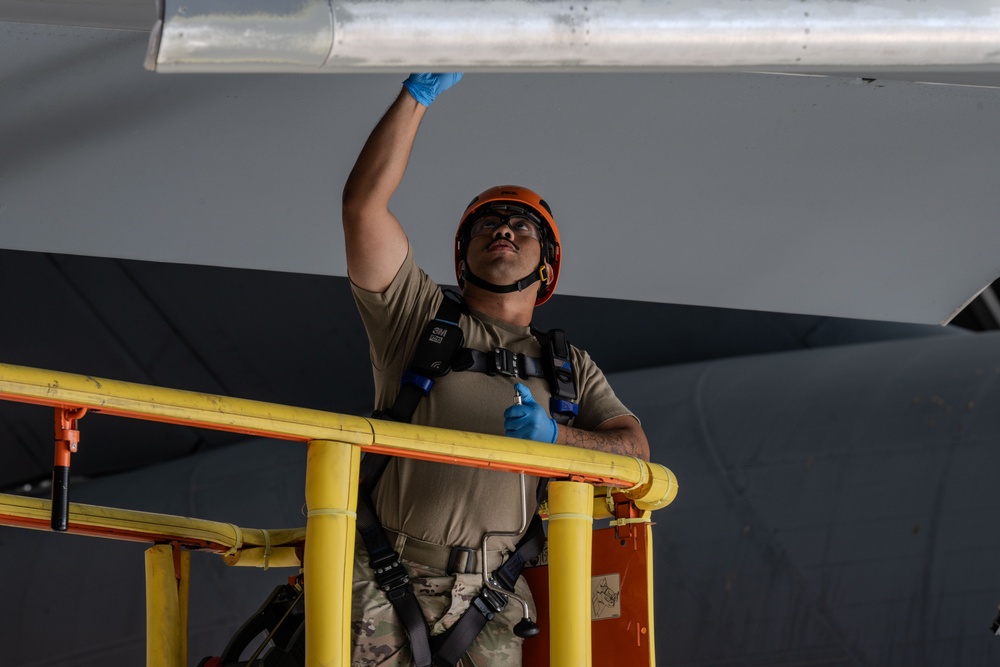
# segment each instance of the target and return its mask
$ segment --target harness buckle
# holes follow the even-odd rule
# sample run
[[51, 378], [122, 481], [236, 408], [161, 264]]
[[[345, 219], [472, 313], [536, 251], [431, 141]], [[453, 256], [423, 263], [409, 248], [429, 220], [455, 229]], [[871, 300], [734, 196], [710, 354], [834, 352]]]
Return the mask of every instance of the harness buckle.
[[473, 600], [473, 604], [477, 609], [481, 613], [489, 620], [505, 608], [508, 602], [508, 598], [484, 586], [480, 591], [478, 596]]
[[500, 375], [512, 377], [520, 377], [520, 370], [518, 360], [518, 354], [504, 348], [499, 347], [492, 349], [491, 356], [492, 366], [486, 370], [489, 375]]
[[496, 612], [492, 610], [489, 604], [480, 597], [473, 598], [472, 604], [477, 610], [480, 613], [490, 622], [494, 617]]
[[410, 581], [407, 570], [395, 553], [393, 561], [383, 564], [371, 564], [375, 576], [376, 582], [390, 600], [397, 599], [407, 594], [408, 590], [411, 590]]
[[[449, 575], [458, 574], [470, 574], [475, 573], [476, 555], [476, 551], [474, 548], [461, 546], [452, 546], [445, 572]], [[459, 561], [462, 553], [466, 554], [465, 566], [463, 570], [458, 570]]]
[[487, 605], [494, 614], [500, 613], [507, 604], [507, 596], [499, 593], [490, 588], [484, 587], [479, 592], [479, 596], [475, 599], [481, 600]]

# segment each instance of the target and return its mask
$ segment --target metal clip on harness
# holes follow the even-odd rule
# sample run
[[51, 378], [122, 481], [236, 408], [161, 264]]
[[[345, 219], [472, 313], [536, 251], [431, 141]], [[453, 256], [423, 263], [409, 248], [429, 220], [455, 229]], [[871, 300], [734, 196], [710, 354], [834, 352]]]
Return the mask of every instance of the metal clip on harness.
[[[540, 630], [530, 617], [530, 612], [527, 602], [517, 594], [500, 587], [490, 572], [488, 560], [487, 540], [492, 537], [518, 537], [525, 532], [527, 525], [527, 517], [525, 487], [525, 475], [522, 471], [519, 476], [521, 499], [521, 520], [520, 527], [514, 532], [494, 531], [485, 533], [482, 542], [481, 560], [482, 566], [483, 591], [473, 603], [491, 620], [494, 615], [485, 613], [482, 607], [487, 603], [495, 607], [494, 613], [498, 612], [506, 606], [507, 598], [512, 598], [522, 605], [523, 619], [515, 625], [513, 629], [514, 634], [522, 638], [528, 638], [538, 635]], [[502, 604], [496, 606], [495, 597], [489, 593], [499, 594]]]

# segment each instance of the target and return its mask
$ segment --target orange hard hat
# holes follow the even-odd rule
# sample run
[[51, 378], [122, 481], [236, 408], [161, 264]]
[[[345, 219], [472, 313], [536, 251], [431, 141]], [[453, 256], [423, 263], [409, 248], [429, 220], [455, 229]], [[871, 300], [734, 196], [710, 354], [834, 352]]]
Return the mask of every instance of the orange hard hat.
[[[461, 288], [468, 273], [468, 267], [463, 268], [469, 240], [469, 224], [486, 211], [494, 207], [502, 207], [504, 204], [525, 209], [535, 217], [542, 231], [541, 248], [541, 262], [538, 270], [538, 274], [543, 284], [538, 293], [536, 300], [536, 307], [547, 301], [553, 293], [559, 276], [561, 256], [560, 233], [547, 202], [532, 190], [525, 187], [513, 185], [502, 185], [489, 188], [475, 197], [467, 207], [461, 219], [455, 238], [455, 270]], [[546, 263], [550, 266], [550, 270], [544, 269]]]

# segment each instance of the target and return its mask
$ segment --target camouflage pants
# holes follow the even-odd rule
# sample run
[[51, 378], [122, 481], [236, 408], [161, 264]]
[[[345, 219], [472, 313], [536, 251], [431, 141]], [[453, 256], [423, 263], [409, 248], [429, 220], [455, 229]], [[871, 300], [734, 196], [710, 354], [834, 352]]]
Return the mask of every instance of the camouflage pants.
[[[352, 644], [351, 667], [410, 667], [413, 663], [409, 644], [405, 632], [391, 604], [375, 583], [364, 545], [359, 543], [355, 551], [352, 616]], [[418, 600], [433, 636], [442, 633], [460, 618], [480, 590], [482, 583], [480, 574], [447, 575], [441, 571], [405, 561]], [[504, 610], [488, 623], [459, 662], [458, 667], [517, 667], [521, 662], [521, 639], [513, 635], [512, 628], [521, 618], [523, 608], [512, 599]], [[527, 584], [522, 577], [515, 591], [528, 600], [534, 616], [534, 609]]]

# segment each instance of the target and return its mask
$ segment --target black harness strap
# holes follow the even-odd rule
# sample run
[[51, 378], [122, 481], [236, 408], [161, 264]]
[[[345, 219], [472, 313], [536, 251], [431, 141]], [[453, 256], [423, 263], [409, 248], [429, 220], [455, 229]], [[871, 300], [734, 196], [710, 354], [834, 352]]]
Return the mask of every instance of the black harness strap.
[[498, 347], [488, 352], [481, 351], [468, 348], [462, 348], [453, 365], [453, 371], [465, 371], [485, 373], [489, 375], [500, 375], [516, 377], [523, 379], [531, 377], [546, 377], [543, 359], [531, 357], [503, 348]]
[[553, 329], [546, 333], [532, 329], [533, 333], [542, 345], [544, 374], [549, 383], [551, 396], [549, 409], [552, 416], [559, 423], [568, 425], [578, 413], [578, 396], [573, 368], [572, 369], [570, 345], [562, 329]]
[[466, 262], [462, 278], [485, 290], [496, 293], [509, 293], [517, 291], [522, 291], [529, 286], [542, 279], [545, 269], [544, 264], [530, 274], [512, 284], [504, 285], [498, 285], [487, 281], [473, 274], [468, 268], [468, 264]]
[[407, 572], [398, 554], [389, 543], [377, 515], [372, 497], [374, 488], [389, 462], [390, 456], [376, 454], [366, 454], [361, 461], [357, 513], [357, 527], [368, 551], [370, 564], [377, 582], [398, 615], [409, 639], [414, 662], [419, 667], [430, 667], [433, 658], [429, 640], [429, 628], [417, 601]]
[[530, 377], [544, 377], [548, 381], [550, 392], [549, 412], [558, 423], [568, 425], [578, 413], [578, 399], [569, 343], [563, 331], [559, 329], [543, 332], [533, 328], [532, 333], [541, 345], [543, 355], [540, 359], [498, 347], [486, 352], [463, 347], [464, 335], [458, 324], [461, 314], [467, 310], [459, 295], [449, 290], [443, 290], [444, 297], [433, 320], [426, 327], [409, 368], [402, 375], [400, 389], [391, 408], [374, 412], [373, 417], [409, 423], [421, 399], [429, 394], [436, 378], [444, 376], [450, 371], [478, 372], [526, 379]]
[[[563, 331], [555, 328], [547, 333], [532, 329], [533, 334], [539, 342], [544, 353], [540, 359], [498, 347], [488, 352], [464, 348], [460, 349], [452, 364], [452, 371], [482, 372], [492, 376], [501, 375], [526, 379], [530, 377], [544, 377], [548, 382], [550, 390], [549, 412], [558, 423], [568, 425], [578, 413], [578, 396], [570, 354], [570, 346]], [[396, 404], [392, 410], [396, 412]]]
[[[539, 360], [499, 347], [487, 353], [462, 347], [464, 336], [457, 323], [465, 305], [446, 290], [435, 318], [428, 323], [409, 368], [403, 375], [399, 393], [391, 408], [373, 413], [373, 417], [407, 423], [411, 421], [419, 401], [431, 391], [435, 377], [440, 377], [452, 370], [480, 372], [520, 377], [547, 377], [551, 389], [550, 412], [557, 421], [567, 424], [577, 412], [575, 380], [569, 357], [569, 346], [561, 329], [545, 334], [532, 330], [546, 356]], [[390, 459], [387, 455], [367, 453], [361, 461], [357, 525], [367, 550], [376, 581], [385, 593], [404, 626], [417, 667], [454, 667], [487, 623], [507, 605], [508, 597], [484, 586], [465, 613], [443, 634], [432, 638], [401, 557], [389, 543], [376, 512], [372, 494]], [[536, 510], [526, 531], [512, 553], [493, 574], [498, 585], [512, 593], [524, 564], [539, 554], [544, 545], [543, 524]], [[539, 503], [543, 496], [547, 480], [541, 480], [536, 496]]]
[[373, 417], [406, 423], [410, 422], [420, 400], [429, 393], [434, 383], [434, 378], [443, 376], [451, 370], [453, 361], [462, 349], [464, 335], [458, 324], [461, 314], [466, 310], [460, 296], [449, 290], [442, 290], [443, 298], [435, 316], [426, 326], [409, 367], [403, 374], [399, 391], [393, 405], [387, 410], [376, 411]]

